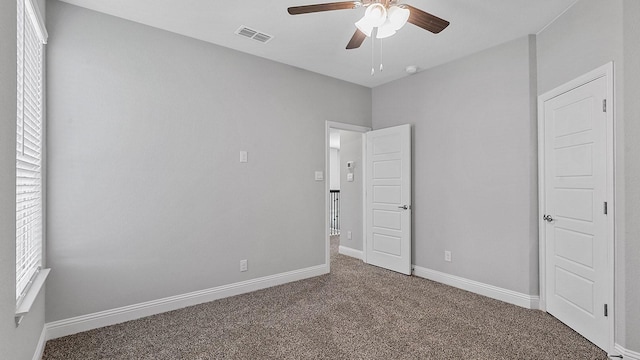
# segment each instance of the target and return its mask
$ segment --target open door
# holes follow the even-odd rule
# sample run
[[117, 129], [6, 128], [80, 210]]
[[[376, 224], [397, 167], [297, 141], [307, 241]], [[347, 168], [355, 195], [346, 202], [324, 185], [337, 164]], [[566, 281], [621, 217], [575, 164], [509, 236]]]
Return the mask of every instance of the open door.
[[366, 133], [366, 262], [370, 264], [409, 275], [411, 275], [411, 125], [402, 125], [394, 127], [372, 131]]

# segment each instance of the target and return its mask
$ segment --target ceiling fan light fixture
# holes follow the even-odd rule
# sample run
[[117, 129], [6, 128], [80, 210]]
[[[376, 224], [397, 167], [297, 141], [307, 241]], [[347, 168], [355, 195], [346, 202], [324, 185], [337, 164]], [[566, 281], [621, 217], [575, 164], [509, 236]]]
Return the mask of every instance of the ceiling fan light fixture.
[[371, 24], [372, 27], [377, 27], [381, 25], [386, 21], [387, 17], [387, 11], [384, 5], [380, 3], [373, 3], [366, 8], [365, 14], [362, 20], [366, 19], [367, 22]]
[[366, 17], [366, 16], [355, 23], [355, 25], [359, 31], [360, 30], [363, 33], [368, 37], [370, 37], [374, 26], [370, 24], [370, 23]]
[[390, 19], [387, 19], [387, 20], [384, 24], [379, 27], [376, 36], [376, 38], [381, 39], [389, 37], [395, 34], [396, 30], [394, 26], [390, 21]]
[[[359, 48], [367, 37], [385, 38], [391, 36], [408, 22], [432, 33], [437, 34], [449, 26], [450, 22], [407, 4], [397, 4], [402, 0], [355, 0], [351, 1], [343, 1], [288, 7], [287, 12], [291, 15], [297, 15], [322, 12], [353, 9], [361, 7], [366, 8], [364, 16], [355, 23], [356, 29], [346, 46], [346, 50]], [[372, 52], [374, 47], [372, 42]], [[374, 35], [374, 29], [377, 30]]]
[[394, 30], [398, 30], [403, 27], [406, 23], [409, 17], [410, 13], [409, 9], [404, 8], [394, 5], [389, 8], [388, 13], [388, 20], [393, 26]]

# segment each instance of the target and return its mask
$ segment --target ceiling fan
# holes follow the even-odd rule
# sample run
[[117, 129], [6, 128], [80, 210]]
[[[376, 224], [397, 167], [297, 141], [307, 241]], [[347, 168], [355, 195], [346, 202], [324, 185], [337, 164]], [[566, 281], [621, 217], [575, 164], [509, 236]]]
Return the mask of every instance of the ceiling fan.
[[349, 1], [318, 4], [290, 7], [287, 9], [289, 14], [294, 15], [337, 10], [353, 9], [361, 7], [366, 7], [365, 16], [354, 24], [358, 27], [351, 39], [347, 44], [346, 49], [352, 49], [359, 48], [366, 38], [371, 36], [374, 28], [377, 28], [376, 38], [385, 38], [394, 34], [407, 22], [411, 23], [419, 27], [436, 34], [445, 29], [450, 23], [445, 20], [414, 7], [406, 4], [399, 4], [397, 0], [363, 0], [361, 1]]

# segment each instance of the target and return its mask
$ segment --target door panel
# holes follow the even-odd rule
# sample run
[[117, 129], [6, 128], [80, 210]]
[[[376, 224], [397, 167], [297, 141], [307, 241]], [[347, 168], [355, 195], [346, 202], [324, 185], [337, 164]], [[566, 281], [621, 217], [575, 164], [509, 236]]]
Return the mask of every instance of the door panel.
[[588, 234], [581, 233], [573, 230], [568, 230], [556, 227], [555, 230], [555, 241], [556, 255], [579, 264], [583, 265], [592, 269], [593, 267], [593, 236]]
[[373, 174], [374, 178], [381, 179], [397, 179], [401, 178], [401, 160], [389, 160], [387, 161], [381, 161], [374, 163]]
[[582, 176], [589, 176], [593, 175], [593, 170], [592, 166], [593, 162], [592, 147], [591, 143], [572, 147], [563, 148], [556, 150], [556, 157], [557, 161], [556, 166], [556, 176], [561, 177], [565, 176], [569, 177]]
[[545, 235], [546, 247], [546, 291], [547, 311], [600, 347], [608, 347], [609, 327], [603, 308], [608, 301], [608, 257], [607, 220], [603, 210], [606, 199], [607, 176], [606, 117], [602, 104], [606, 96], [607, 83], [604, 77], [588, 83], [544, 102], [544, 141], [545, 213], [552, 216], [553, 222], [546, 222]]
[[[368, 263], [406, 274], [411, 274], [411, 212], [410, 208], [411, 192], [411, 161], [410, 124], [401, 126], [367, 132], [367, 154], [366, 167], [367, 199], [366, 203], [367, 229], [366, 258]], [[406, 204], [406, 209], [402, 208]]]
[[584, 98], [576, 101], [570, 106], [557, 109], [557, 118], [554, 124], [556, 137], [562, 137], [568, 135], [576, 134], [582, 131], [587, 131], [592, 129], [591, 116], [590, 112], [594, 105], [594, 98]]
[[594, 208], [593, 203], [593, 189], [556, 188], [555, 194], [556, 202], [556, 217], [561, 217], [592, 222], [593, 218], [593, 212]]
[[397, 133], [391, 133], [381, 136], [372, 136], [371, 140], [373, 155], [396, 154], [402, 151], [401, 146], [401, 135]]
[[401, 230], [401, 216], [399, 212], [395, 211], [377, 210], [373, 210], [373, 221], [378, 227], [383, 228], [395, 230]]
[[573, 272], [564, 270], [563, 267], [558, 266], [555, 273], [556, 277], [556, 295], [562, 298], [565, 302], [585, 311], [588, 317], [592, 316], [594, 312], [593, 300], [594, 296], [594, 282], [587, 278], [578, 275]]
[[377, 204], [383, 204], [381, 203], [392, 204], [399, 204], [402, 200], [402, 192], [400, 186], [378, 185], [373, 185], [373, 202]]
[[390, 236], [384, 235], [380, 233], [375, 233], [373, 239], [373, 250], [376, 252], [394, 256], [397, 257], [401, 256], [401, 239], [396, 236]]

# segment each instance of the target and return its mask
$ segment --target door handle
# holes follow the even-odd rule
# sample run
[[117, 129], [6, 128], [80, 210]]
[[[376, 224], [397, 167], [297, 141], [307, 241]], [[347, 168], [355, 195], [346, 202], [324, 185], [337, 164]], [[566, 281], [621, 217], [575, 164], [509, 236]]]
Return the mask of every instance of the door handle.
[[407, 205], [402, 205], [404, 206], [398, 206], [399, 210], [400, 209], [406, 210], [411, 209], [411, 206]]
[[543, 217], [543, 221], [544, 220], [548, 222], [553, 222], [554, 218], [553, 220], [552, 216], [548, 215], [544, 215]]

